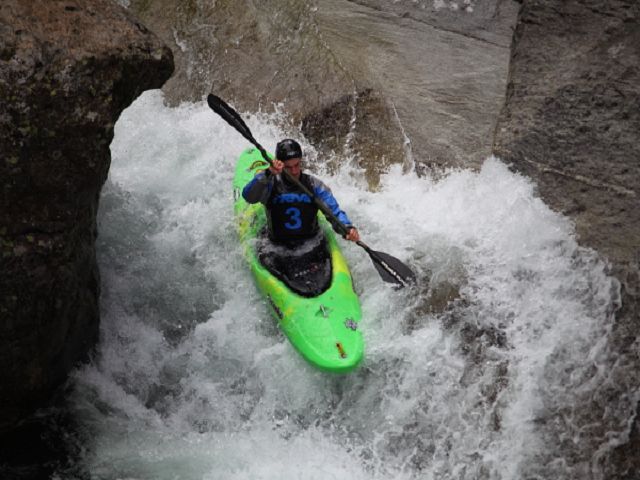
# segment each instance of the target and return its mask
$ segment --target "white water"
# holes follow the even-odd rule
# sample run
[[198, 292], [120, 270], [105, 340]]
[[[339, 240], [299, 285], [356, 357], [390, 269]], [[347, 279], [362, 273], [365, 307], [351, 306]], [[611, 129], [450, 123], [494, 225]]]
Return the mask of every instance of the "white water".
[[[532, 184], [495, 159], [488, 159], [480, 172], [457, 171], [436, 182], [394, 169], [383, 178], [381, 192], [367, 192], [361, 174], [346, 167], [334, 177], [319, 171], [370, 246], [404, 259], [424, 281], [419, 291], [393, 291], [379, 279], [368, 256], [358, 247], [342, 242], [362, 300], [366, 358], [360, 370], [342, 377], [321, 373], [306, 365], [280, 334], [243, 263], [233, 228], [231, 182], [235, 158], [249, 144], [202, 103], [166, 109], [158, 91], [145, 93], [118, 121], [112, 146], [113, 162], [101, 201], [99, 251], [103, 287], [101, 343], [94, 362], [76, 373], [71, 401], [80, 426], [79, 442], [82, 450], [76, 466], [59, 474], [59, 479], [81, 473], [93, 479], [400, 479], [404, 478], [457, 479], [579, 478], [585, 471], [597, 477], [598, 467], [566, 447], [566, 436], [592, 451], [606, 451], [625, 430], [626, 411], [614, 416], [603, 431], [584, 436], [578, 418], [586, 397], [608, 381], [606, 338], [617, 299], [618, 285], [605, 274], [605, 264], [575, 244], [572, 225], [536, 198]], [[255, 136], [270, 150], [282, 135], [269, 118], [251, 117], [246, 119]], [[438, 298], [447, 285], [459, 285], [460, 295], [443, 312], [430, 308], [430, 299]]]

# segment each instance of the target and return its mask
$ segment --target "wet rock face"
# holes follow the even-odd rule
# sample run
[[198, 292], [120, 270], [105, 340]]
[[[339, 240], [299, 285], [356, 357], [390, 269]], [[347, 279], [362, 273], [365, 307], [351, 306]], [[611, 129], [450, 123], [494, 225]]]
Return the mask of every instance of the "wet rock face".
[[[212, 92], [228, 101], [240, 111], [282, 111], [286, 120], [283, 127], [292, 130], [291, 136], [297, 135], [297, 125], [302, 125], [303, 132], [320, 151], [324, 159], [337, 155], [354, 154], [359, 158], [372, 159], [375, 166], [403, 160], [403, 139], [388, 102], [365, 81], [357, 87], [351, 72], [344, 66], [325, 42], [316, 22], [317, 7], [307, 0], [268, 0], [257, 2], [245, 0], [219, 0], [215, 2], [177, 2], [173, 0], [132, 0], [128, 7], [164, 39], [173, 49], [177, 66], [176, 74], [163, 88], [167, 99], [174, 104], [184, 101], [199, 101]], [[360, 129], [350, 145], [346, 145], [345, 140], [357, 118]], [[369, 177], [375, 183], [379, 170], [373, 168]], [[375, 143], [382, 148], [378, 151], [368, 147]], [[372, 120], [382, 128], [367, 128], [373, 125]], [[264, 145], [270, 150], [276, 146]]]
[[113, 126], [119, 115], [143, 90], [160, 87], [173, 71], [172, 52], [118, 4], [110, 0], [3, 0], [0, 6], [0, 116], [0, 273], [0, 423], [0, 433], [4, 432], [47, 397], [75, 363], [86, 354], [97, 339], [99, 279], [95, 257], [96, 213], [100, 189], [107, 176], [110, 160], [109, 146], [113, 136]]
[[257, 2], [246, 0], [219, 0], [212, 2], [161, 0], [131, 0], [128, 7], [173, 48], [177, 66], [176, 73], [163, 89], [170, 102], [199, 101], [212, 92], [231, 102], [241, 110], [256, 111], [260, 108], [271, 111], [274, 103], [282, 103], [297, 122], [308, 112], [325, 106], [353, 89], [351, 79], [334, 60], [330, 51], [323, 45], [313, 18], [313, 4], [305, 0], [264, 0]]
[[349, 0], [353, 3], [363, 5], [379, 11], [391, 12], [404, 18], [430, 25], [437, 29], [454, 32], [461, 35], [504, 47], [509, 47], [513, 23], [513, 16], [517, 11], [518, 5], [512, 0], [397, 0], [391, 2], [387, 0]]
[[[582, 244], [594, 248], [610, 260], [612, 273], [621, 281], [622, 304], [616, 315], [616, 328], [611, 337], [613, 349], [621, 355], [620, 363], [631, 362], [640, 373], [640, 363], [637, 355], [640, 312], [640, 183], [640, 4], [635, 0], [585, 0], [568, 2], [563, 0], [524, 0], [513, 41], [506, 102], [496, 129], [494, 149], [496, 154], [536, 181], [541, 195], [548, 204], [575, 219], [577, 233]], [[631, 441], [614, 452], [610, 466], [613, 473], [607, 478], [625, 478], [626, 472], [640, 471], [638, 421], [636, 416], [636, 425], [631, 431]], [[626, 378], [627, 387], [618, 384], [615, 396], [620, 401], [640, 385], [640, 374], [635, 378]], [[601, 405], [611, 401], [595, 393], [593, 403]]]
[[[359, 91], [371, 87], [391, 105], [389, 118], [394, 118], [395, 123], [389, 123], [387, 129], [399, 129], [410, 141], [412, 156], [419, 170], [436, 167], [478, 167], [491, 152], [491, 139], [497, 117], [503, 102], [509, 58], [509, 46], [519, 5], [510, 0], [475, 1], [449, 0], [403, 0], [394, 2], [383, 0], [322, 0], [316, 14], [320, 32], [326, 44], [350, 73]], [[371, 138], [362, 135], [362, 142], [371, 142]]]
[[[420, 167], [478, 166], [491, 152], [491, 136], [504, 95], [510, 40], [519, 4], [511, 0], [417, 0], [393, 2], [382, 0], [266, 0], [258, 2], [245, 0], [219, 0], [212, 2], [161, 0], [129, 0], [129, 8], [173, 48], [178, 71], [163, 89], [172, 103], [201, 100], [211, 91], [224, 98], [241, 111], [272, 111], [276, 103], [289, 120], [293, 135], [299, 125], [324, 159], [354, 156], [367, 173], [373, 188], [380, 173], [392, 163], [403, 163], [409, 150]], [[412, 142], [407, 150], [407, 136]]]

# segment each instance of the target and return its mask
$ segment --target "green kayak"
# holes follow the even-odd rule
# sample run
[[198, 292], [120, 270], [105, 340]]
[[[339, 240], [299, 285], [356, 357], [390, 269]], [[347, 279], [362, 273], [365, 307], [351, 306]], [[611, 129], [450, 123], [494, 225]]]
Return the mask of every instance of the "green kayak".
[[350, 271], [337, 243], [333, 230], [322, 214], [318, 214], [324, 236], [312, 252], [285, 258], [285, 266], [271, 263], [272, 257], [263, 246], [268, 242], [263, 236], [266, 223], [264, 208], [261, 204], [248, 204], [241, 196], [242, 190], [257, 172], [268, 167], [258, 149], [251, 148], [244, 151], [238, 159], [233, 181], [234, 199], [234, 208], [240, 240], [258, 289], [268, 303], [272, 313], [291, 343], [310, 364], [325, 371], [344, 373], [351, 371], [362, 361], [364, 350], [364, 341], [358, 328], [361, 315], [359, 299], [354, 291]]

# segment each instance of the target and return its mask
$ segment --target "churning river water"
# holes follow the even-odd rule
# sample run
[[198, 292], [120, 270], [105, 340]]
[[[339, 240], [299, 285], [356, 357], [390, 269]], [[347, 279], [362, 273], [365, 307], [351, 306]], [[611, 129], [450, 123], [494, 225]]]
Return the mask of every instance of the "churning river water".
[[[58, 471], [55, 478], [188, 480], [203, 479], [497, 479], [578, 478], [586, 472], [597, 478], [599, 461], [627, 431], [628, 412], [623, 403], [588, 423], [582, 410], [588, 396], [612, 382], [610, 364], [615, 360], [606, 342], [618, 300], [618, 283], [606, 274], [606, 265], [592, 252], [577, 246], [571, 221], [551, 211], [536, 195], [531, 181], [510, 171], [499, 159], [489, 157], [479, 171], [455, 170], [436, 180], [395, 166], [382, 178], [380, 190], [369, 192], [363, 174], [343, 158], [339, 172], [329, 173], [312, 159], [306, 165], [326, 181], [371, 248], [391, 253], [413, 267], [422, 282], [417, 288], [395, 291], [380, 280], [368, 256], [357, 246], [341, 241], [362, 303], [366, 357], [359, 370], [339, 377], [314, 370], [301, 359], [277, 328], [244, 263], [234, 228], [231, 181], [236, 158], [249, 144], [202, 102], [167, 109], [158, 90], [144, 93], [118, 120], [112, 145], [112, 167], [100, 202], [98, 252], [102, 279], [101, 338], [94, 360], [74, 373], [69, 400], [78, 430], [73, 438], [78, 454], [73, 464]], [[245, 118], [255, 137], [270, 150], [283, 135], [273, 117], [248, 114]], [[574, 453], [585, 448], [589, 456]]]

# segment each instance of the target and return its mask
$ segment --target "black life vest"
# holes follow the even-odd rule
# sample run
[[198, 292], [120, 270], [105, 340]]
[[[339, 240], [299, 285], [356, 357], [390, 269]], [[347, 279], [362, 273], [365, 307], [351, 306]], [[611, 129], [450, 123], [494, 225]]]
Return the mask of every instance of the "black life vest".
[[[311, 198], [294, 184], [283, 181], [275, 181], [273, 188], [267, 204], [267, 214], [270, 239], [276, 241], [295, 240], [309, 238], [315, 235], [319, 229], [317, 216], [318, 208]], [[300, 182], [312, 192], [313, 188], [307, 175], [303, 173], [300, 177]]]

